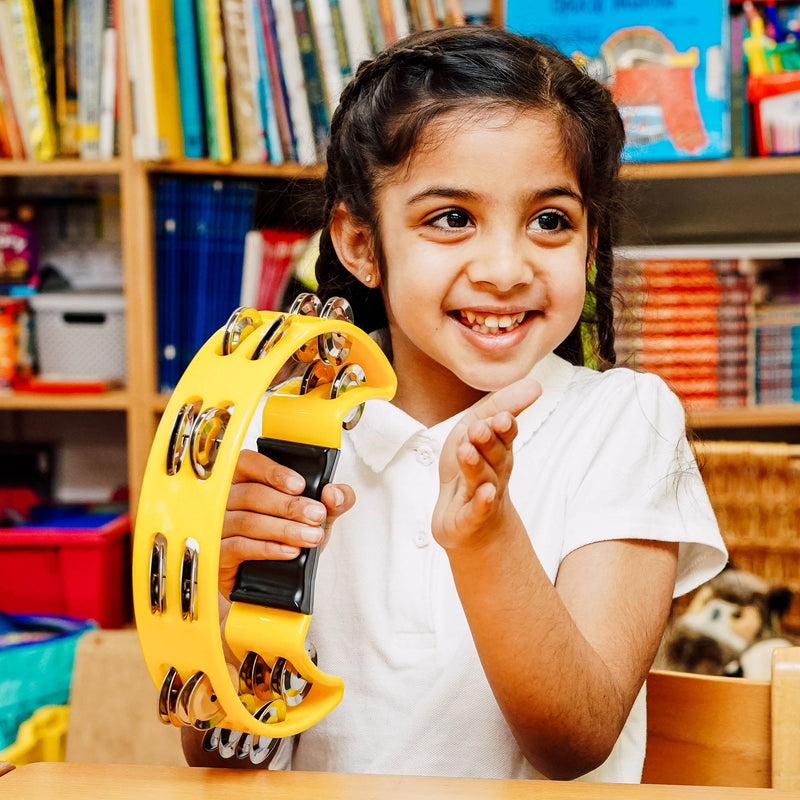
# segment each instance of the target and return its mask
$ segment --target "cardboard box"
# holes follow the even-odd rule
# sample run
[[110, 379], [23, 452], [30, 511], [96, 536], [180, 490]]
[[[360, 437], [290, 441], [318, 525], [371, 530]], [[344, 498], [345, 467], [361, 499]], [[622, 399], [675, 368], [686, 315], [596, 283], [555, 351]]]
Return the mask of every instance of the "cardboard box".
[[506, 24], [509, 29], [544, 40], [564, 52], [609, 87], [626, 125], [627, 141], [623, 156], [624, 161], [646, 162], [730, 157], [729, 46], [728, 0], [538, 0], [507, 0]]

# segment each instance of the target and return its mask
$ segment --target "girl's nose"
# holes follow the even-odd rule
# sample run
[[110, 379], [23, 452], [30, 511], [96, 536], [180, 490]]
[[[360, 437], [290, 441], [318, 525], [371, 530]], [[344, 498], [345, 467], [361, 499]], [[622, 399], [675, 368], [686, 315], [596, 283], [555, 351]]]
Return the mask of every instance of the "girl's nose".
[[524, 244], [512, 236], [488, 238], [471, 261], [467, 270], [468, 277], [474, 284], [489, 284], [498, 292], [507, 293], [516, 287], [529, 284], [532, 280], [534, 273], [533, 266], [527, 254]]

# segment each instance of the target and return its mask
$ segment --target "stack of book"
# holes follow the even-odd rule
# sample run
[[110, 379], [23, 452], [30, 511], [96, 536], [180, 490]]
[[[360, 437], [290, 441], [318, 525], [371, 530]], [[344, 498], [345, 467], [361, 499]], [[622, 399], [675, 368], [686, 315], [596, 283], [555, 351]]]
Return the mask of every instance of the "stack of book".
[[116, 149], [117, 126], [118, 45], [117, 0], [0, 0], [0, 158], [49, 160], [55, 157], [79, 156], [86, 159], [111, 158]]
[[128, 67], [134, 106], [134, 155], [143, 161], [207, 157], [225, 164], [229, 161], [314, 164], [323, 160], [329, 131], [330, 116], [344, 87], [361, 61], [412, 30], [466, 22], [459, 0], [140, 0], [128, 4]]
[[755, 337], [755, 385], [756, 401], [760, 403], [779, 404], [800, 401], [800, 259], [787, 259], [780, 270], [763, 270], [761, 274], [761, 288], [767, 301], [756, 308], [754, 319]]
[[616, 342], [618, 363], [658, 374], [694, 409], [741, 406], [747, 405], [749, 394], [748, 365], [751, 361], [750, 321], [753, 298], [752, 278], [742, 269], [738, 259], [696, 259], [692, 260], [620, 259], [615, 280], [621, 299], [618, 311], [619, 325]]

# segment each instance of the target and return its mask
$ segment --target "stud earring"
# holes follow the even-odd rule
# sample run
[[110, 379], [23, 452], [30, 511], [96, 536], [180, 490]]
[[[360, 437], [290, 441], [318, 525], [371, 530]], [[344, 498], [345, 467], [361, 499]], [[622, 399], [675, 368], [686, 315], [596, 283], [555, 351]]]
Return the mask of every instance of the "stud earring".
[[365, 283], [371, 283], [373, 277], [371, 273], [365, 276]]

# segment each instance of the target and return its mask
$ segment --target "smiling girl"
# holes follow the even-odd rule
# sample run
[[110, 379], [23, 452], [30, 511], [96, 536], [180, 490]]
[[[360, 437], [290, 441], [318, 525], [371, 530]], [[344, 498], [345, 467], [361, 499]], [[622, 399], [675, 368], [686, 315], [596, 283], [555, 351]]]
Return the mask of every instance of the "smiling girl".
[[[322, 297], [347, 296], [362, 327], [375, 334], [390, 356], [399, 382], [394, 401], [369, 403], [358, 427], [344, 434], [336, 484], [326, 486], [320, 503], [298, 497], [304, 484], [297, 474], [250, 450], [242, 450], [231, 490], [221, 546], [220, 588], [226, 598], [243, 559], [291, 559], [304, 547], [327, 543], [317, 574], [315, 611], [309, 635], [326, 670], [345, 678], [345, 699], [325, 719], [284, 746], [272, 765], [304, 770], [639, 781], [645, 748], [645, 683], [674, 595], [693, 589], [721, 569], [727, 556], [688, 443], [681, 404], [659, 378], [614, 367], [611, 295], [614, 192], [623, 140], [623, 126], [607, 91], [555, 51], [533, 40], [495, 29], [459, 28], [414, 34], [360, 67], [334, 114], [325, 183], [327, 206], [317, 269]], [[584, 321], [604, 372], [583, 367], [582, 316], [589, 307], [594, 315]], [[189, 730], [183, 738], [189, 763], [214, 763]]]

